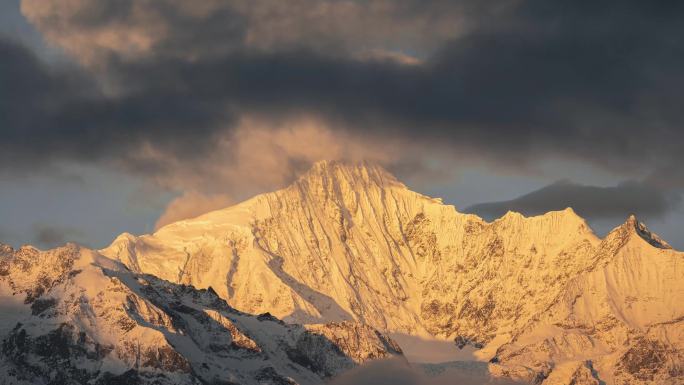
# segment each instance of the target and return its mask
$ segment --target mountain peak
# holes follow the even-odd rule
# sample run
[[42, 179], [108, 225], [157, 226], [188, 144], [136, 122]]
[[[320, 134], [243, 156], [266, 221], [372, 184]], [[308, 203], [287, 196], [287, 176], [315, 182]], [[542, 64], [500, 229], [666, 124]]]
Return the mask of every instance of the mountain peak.
[[384, 168], [378, 164], [366, 161], [360, 162], [348, 162], [332, 160], [323, 160], [317, 162], [305, 173], [301, 176], [297, 182], [315, 186], [340, 186], [344, 185], [355, 186], [365, 186], [374, 185], [378, 187], [400, 186], [405, 187], [393, 175]]
[[501, 221], [505, 222], [516, 221], [542, 221], [547, 220], [569, 222], [574, 222], [586, 224], [586, 221], [574, 211], [570, 206], [562, 210], [551, 211], [538, 215], [526, 216], [518, 211], [508, 210], [504, 215], [494, 221]]
[[634, 214], [630, 214], [624, 223], [614, 229], [611, 233], [618, 231], [628, 234], [636, 235], [654, 247], [664, 249], [673, 249], [670, 245], [658, 235], [650, 231], [644, 223], [640, 222]]

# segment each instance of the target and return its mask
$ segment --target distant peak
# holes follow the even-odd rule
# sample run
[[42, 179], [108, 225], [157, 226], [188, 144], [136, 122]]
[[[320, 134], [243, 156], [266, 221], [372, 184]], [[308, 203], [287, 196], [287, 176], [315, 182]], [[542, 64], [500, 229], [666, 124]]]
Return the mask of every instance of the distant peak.
[[516, 211], [510, 210], [509, 210], [499, 219], [504, 220], [522, 219], [526, 219], [526, 217], [521, 213]]
[[127, 232], [123, 232], [116, 237], [112, 243], [113, 244], [118, 242], [122, 242], [131, 241], [136, 239], [136, 236], [132, 234]]
[[526, 216], [518, 211], [509, 210], [503, 215], [498, 219], [504, 221], [519, 220], [541, 220], [553, 218], [561, 219], [565, 221], [570, 221], [585, 222], [585, 220], [574, 211], [570, 206], [562, 210], [550, 211], [542, 214], [530, 216]]
[[580, 222], [586, 224], [586, 220], [581, 216], [571, 207], [566, 207], [565, 209], [557, 211], [550, 211], [545, 215], [550, 215], [565, 218], [563, 219], [571, 221]]
[[634, 214], [630, 214], [626, 221], [621, 227], [625, 228], [629, 231], [635, 233], [640, 237], [653, 246], [658, 248], [665, 249], [672, 249], [672, 247], [664, 240], [656, 234], [652, 232], [648, 229], [644, 223], [640, 222]]
[[572, 207], [566, 207], [565, 209], [561, 211], [563, 213], [568, 215], [579, 216]]
[[627, 219], [625, 223], [634, 225], [638, 224], [638, 221], [635, 214], [630, 214]]

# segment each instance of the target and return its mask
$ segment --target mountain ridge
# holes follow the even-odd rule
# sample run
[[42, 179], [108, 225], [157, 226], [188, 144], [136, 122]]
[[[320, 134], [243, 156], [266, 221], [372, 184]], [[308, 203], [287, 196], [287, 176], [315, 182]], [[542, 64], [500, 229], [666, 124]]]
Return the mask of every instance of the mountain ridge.
[[[319, 162], [289, 186], [274, 192], [261, 194], [236, 205], [167, 225], [149, 235], [120, 234], [108, 248], [89, 252], [125, 267], [132, 276], [146, 277], [166, 288], [194, 287], [224, 300], [227, 306], [245, 314], [269, 313], [292, 324], [330, 324], [319, 332], [335, 341], [333, 330], [351, 330], [343, 333], [364, 346], [383, 346], [386, 353], [398, 350], [377, 340], [371, 330], [451, 341], [460, 348], [469, 347], [492, 375], [538, 384], [567, 384], [676, 385], [684, 375], [684, 310], [677, 302], [684, 297], [684, 254], [675, 250], [632, 215], [601, 239], [572, 208], [529, 217], [512, 211], [489, 223], [476, 215], [459, 213], [454, 206], [412, 191], [380, 166], [365, 163], [352, 165], [336, 162]], [[55, 252], [26, 247], [19, 252], [38, 255]], [[0, 250], [5, 256], [16, 252], [0, 244]], [[30, 294], [42, 299], [44, 290]], [[26, 276], [28, 283], [39, 278]]]
[[[152, 234], [116, 241], [102, 253], [146, 272], [199, 287], [211, 286], [234, 307], [255, 313], [268, 310], [290, 322], [308, 322], [355, 320], [385, 331], [452, 340], [460, 346], [470, 345], [481, 349], [476, 353], [481, 360], [498, 359], [514, 364], [515, 360], [497, 354], [499, 347], [510, 345], [513, 338], [535, 323], [562, 300], [577, 279], [614, 267], [624, 254], [636, 251], [644, 254], [665, 253], [668, 263], [678, 263], [683, 257], [632, 216], [601, 239], [596, 236], [584, 219], [569, 208], [529, 218], [513, 211], [489, 223], [476, 215], [459, 213], [453, 206], [410, 190], [380, 166], [322, 161], [285, 189], [263, 194], [231, 207], [169, 225]], [[524, 365], [520, 379], [537, 381], [551, 372], [555, 361], [537, 351], [539, 365]], [[607, 362], [598, 369], [604, 377], [616, 372], [617, 362]], [[631, 270], [636, 266], [620, 266], [625, 274], [644, 280]], [[613, 292], [605, 293], [612, 301], [627, 301]], [[611, 353], [630, 346], [625, 340], [623, 345], [613, 345]], [[610, 330], [622, 328], [626, 320], [619, 320]], [[658, 292], [670, 298], [673, 292]]]
[[2, 384], [95, 384], [102, 385], [129, 384], [312, 384], [321, 384], [326, 379], [367, 361], [387, 357], [401, 357], [401, 349], [391, 339], [367, 326], [349, 322], [312, 325], [289, 325], [268, 314], [252, 315], [237, 311], [220, 299], [212, 289], [198, 290], [190, 286], [172, 284], [150, 275], [133, 273], [120, 263], [74, 244], [47, 251], [26, 247], [15, 250], [8, 246], [0, 246], [0, 306], [14, 305], [13, 309], [0, 318], [2, 345], [0, 352], [0, 376]]

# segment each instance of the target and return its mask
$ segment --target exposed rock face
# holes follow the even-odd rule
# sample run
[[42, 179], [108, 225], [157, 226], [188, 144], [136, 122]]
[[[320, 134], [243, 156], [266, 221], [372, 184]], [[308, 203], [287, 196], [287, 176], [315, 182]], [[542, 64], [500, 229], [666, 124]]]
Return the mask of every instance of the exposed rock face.
[[306, 326], [285, 323], [269, 315], [255, 316], [240, 312], [231, 307], [212, 290], [198, 290], [190, 286], [170, 283], [149, 275], [135, 274], [123, 265], [92, 251], [72, 245], [43, 252], [27, 246], [18, 250], [3, 245], [0, 249], [0, 306], [4, 312], [0, 320], [0, 384], [322, 384], [326, 378], [371, 359], [401, 356], [401, 352], [389, 338], [367, 326], [351, 323]]
[[[489, 223], [476, 216], [457, 212], [454, 207], [411, 191], [378, 166], [321, 162], [294, 184], [282, 190], [258, 196], [236, 206], [166, 226], [153, 234], [136, 237], [126, 233], [101, 252], [128, 265], [134, 271], [157, 275], [173, 282], [212, 288], [233, 307], [251, 313], [269, 312], [288, 321], [304, 323], [355, 320], [386, 331], [451, 338], [463, 346], [483, 347], [481, 358], [494, 358], [491, 371], [538, 382], [545, 380], [564, 359], [583, 364], [567, 375], [584, 377], [586, 362], [592, 361], [592, 376], [607, 383], [634, 384], [651, 374], [653, 383], [678, 380], [681, 365], [684, 280], [683, 257], [632, 217], [603, 240], [595, 236], [584, 220], [568, 209], [528, 218], [513, 212]], [[663, 343], [666, 359], [657, 358], [641, 372], [628, 363], [650, 354], [637, 351], [626, 356], [639, 337]]]

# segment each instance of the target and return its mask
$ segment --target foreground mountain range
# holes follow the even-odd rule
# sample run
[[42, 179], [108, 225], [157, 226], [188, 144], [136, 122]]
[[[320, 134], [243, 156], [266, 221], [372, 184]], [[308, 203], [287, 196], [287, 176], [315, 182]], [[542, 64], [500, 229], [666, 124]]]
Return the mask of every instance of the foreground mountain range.
[[[93, 251], [73, 246], [42, 252], [27, 246], [19, 250], [1, 249], [0, 284], [3, 310], [2, 349], [3, 375], [33, 383], [49, 383], [57, 376], [86, 379], [92, 383], [258, 383], [317, 383], [370, 359], [402, 355], [400, 349], [384, 332], [451, 340], [460, 347], [476, 348], [476, 358], [488, 363], [489, 375], [542, 384], [683, 384], [684, 378], [684, 253], [677, 252], [633, 217], [601, 239], [570, 209], [528, 218], [513, 212], [489, 223], [474, 215], [458, 213], [454, 207], [411, 191], [378, 166], [320, 162], [291, 186], [197, 218], [173, 223], [148, 236], [121, 235], [104, 250]], [[251, 316], [268, 312], [274, 316]], [[61, 349], [46, 349], [51, 343]]]
[[371, 359], [401, 356], [401, 349], [390, 339], [367, 326], [351, 322], [332, 323], [320, 325], [289, 325], [268, 314], [254, 316], [237, 311], [217, 296], [212, 289], [202, 290], [161, 280], [153, 276], [133, 273], [123, 265], [90, 250], [71, 245], [44, 252], [28, 247], [16, 250], [4, 245], [0, 248], [0, 295], [2, 346], [0, 366], [0, 383], [12, 384], [321, 384], [323, 380]]

